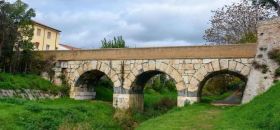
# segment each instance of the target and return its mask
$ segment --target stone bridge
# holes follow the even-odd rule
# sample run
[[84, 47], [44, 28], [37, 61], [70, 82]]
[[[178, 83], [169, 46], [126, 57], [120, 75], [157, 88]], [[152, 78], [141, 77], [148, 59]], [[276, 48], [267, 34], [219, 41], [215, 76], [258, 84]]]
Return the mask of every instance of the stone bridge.
[[[162, 73], [167, 75], [175, 81], [178, 94], [177, 105], [181, 107], [188, 103], [199, 102], [202, 87], [208, 79], [218, 74], [231, 74], [239, 77], [248, 82], [243, 97], [243, 103], [247, 102], [257, 95], [267, 90], [275, 78], [273, 73], [277, 65], [267, 57], [268, 51], [279, 46], [280, 28], [279, 19], [261, 22], [258, 29], [258, 44], [229, 45], [211, 46], [168, 47], [150, 48], [105, 49], [68, 51], [55, 51], [41, 52], [44, 57], [55, 55], [57, 62], [55, 69], [55, 83], [59, 84], [62, 81], [58, 78], [63, 72], [66, 76], [67, 80], [71, 87], [70, 93], [70, 97], [76, 99], [90, 99], [94, 98], [95, 93], [84, 87], [79, 84], [80, 80], [88, 78], [97, 82], [105, 74], [113, 83], [114, 89], [113, 102], [113, 106], [117, 108], [126, 109], [132, 107], [143, 109], [143, 90], [144, 86], [149, 79], [154, 76]], [[270, 66], [268, 73], [262, 73], [251, 65], [256, 62], [264, 63]]]

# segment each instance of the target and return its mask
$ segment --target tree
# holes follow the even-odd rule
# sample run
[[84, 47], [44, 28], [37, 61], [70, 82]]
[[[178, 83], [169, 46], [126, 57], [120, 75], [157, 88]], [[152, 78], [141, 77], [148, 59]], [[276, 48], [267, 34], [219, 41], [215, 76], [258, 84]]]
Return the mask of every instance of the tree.
[[119, 37], [114, 37], [113, 40], [109, 40], [107, 41], [105, 37], [104, 40], [101, 41], [102, 45], [101, 48], [126, 48], [127, 46], [126, 47], [125, 42], [122, 37], [123, 36], [117, 36]]
[[276, 11], [278, 16], [280, 16], [280, 1], [278, 0], [252, 0], [254, 5], [260, 5], [268, 8], [272, 8]]
[[263, 19], [267, 19], [269, 16], [269, 12], [265, 9], [259, 6], [257, 6], [253, 5], [246, 0], [243, 1], [239, 3], [234, 3], [230, 5], [226, 5], [220, 9], [213, 11], [211, 11], [215, 14], [213, 15], [210, 21], [210, 28], [205, 31], [204, 39], [208, 42], [212, 43], [221, 44], [228, 44], [249, 43], [256, 42], [257, 38], [257, 24], [258, 20]]
[[18, 0], [13, 3], [11, 3], [3, 1], [0, 2], [0, 18], [1, 16], [0, 23], [0, 36], [1, 34], [0, 43], [0, 54], [1, 68], [5, 69], [4, 70], [4, 71], [15, 72], [19, 72], [26, 71], [27, 69], [27, 65], [30, 64], [30, 60], [26, 60], [28, 59], [32, 59], [33, 54], [32, 49], [33, 51], [33, 45], [31, 42], [31, 40], [33, 36], [33, 24], [31, 18], [35, 17], [35, 11], [27, 7], [29, 6], [20, 0]]

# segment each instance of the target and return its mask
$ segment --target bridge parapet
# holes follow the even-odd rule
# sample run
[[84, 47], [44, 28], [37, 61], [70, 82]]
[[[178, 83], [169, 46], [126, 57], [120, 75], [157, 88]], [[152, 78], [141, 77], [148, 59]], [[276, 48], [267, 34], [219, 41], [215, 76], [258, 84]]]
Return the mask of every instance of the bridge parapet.
[[105, 49], [85, 50], [63, 51], [41, 51], [42, 56], [46, 58], [51, 56], [55, 56], [57, 60], [64, 61], [70, 61], [93, 60], [136, 60], [159, 59], [198, 59], [217, 58], [215, 59], [224, 58], [250, 58], [255, 57], [257, 44], [251, 43], [253, 44], [233, 45], [228, 45], [206, 46], [193, 46], [171, 47], [145, 48], [136, 48], [114, 49]]

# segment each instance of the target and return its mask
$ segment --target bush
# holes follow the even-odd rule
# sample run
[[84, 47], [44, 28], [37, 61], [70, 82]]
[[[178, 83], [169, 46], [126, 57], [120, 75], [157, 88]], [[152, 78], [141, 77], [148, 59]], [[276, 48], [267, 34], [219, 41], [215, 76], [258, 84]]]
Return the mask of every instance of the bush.
[[116, 110], [115, 115], [114, 113], [114, 118], [118, 123], [119, 124], [120, 124], [123, 129], [128, 130], [132, 130], [137, 126], [137, 122], [133, 119], [132, 114], [132, 110]]
[[176, 107], [176, 102], [177, 104], [176, 100], [170, 99], [172, 98], [165, 97], [161, 99], [158, 103], [154, 104], [154, 108], [157, 110], [164, 111], [166, 111], [174, 107], [175, 105]]

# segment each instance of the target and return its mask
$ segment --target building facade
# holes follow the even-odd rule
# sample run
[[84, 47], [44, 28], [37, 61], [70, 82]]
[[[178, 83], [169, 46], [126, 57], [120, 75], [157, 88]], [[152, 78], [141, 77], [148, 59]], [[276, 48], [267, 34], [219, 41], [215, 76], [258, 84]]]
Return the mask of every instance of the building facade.
[[77, 48], [69, 45], [63, 44], [59, 44], [57, 50], [82, 50], [79, 48]]
[[35, 49], [36, 50], [57, 50], [58, 48], [59, 43], [60, 39], [60, 33], [61, 31], [59, 30], [48, 26], [35, 21], [33, 21], [34, 25], [34, 36], [33, 34], [32, 42], [34, 43]]

